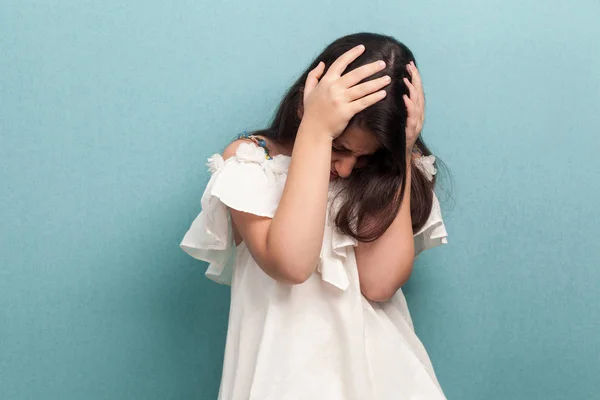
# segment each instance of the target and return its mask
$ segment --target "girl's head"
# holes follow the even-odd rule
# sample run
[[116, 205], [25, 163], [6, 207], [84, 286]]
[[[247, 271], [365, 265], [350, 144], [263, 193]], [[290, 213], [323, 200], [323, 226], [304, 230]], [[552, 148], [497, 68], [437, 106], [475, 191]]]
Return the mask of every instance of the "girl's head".
[[[280, 104], [270, 127], [257, 133], [283, 145], [293, 145], [303, 114], [303, 89], [308, 74], [322, 60], [325, 64], [325, 74], [330, 65], [345, 52], [360, 44], [365, 45], [365, 51], [345, 69], [345, 73], [381, 59], [387, 63], [385, 68], [369, 77], [365, 81], [388, 75], [393, 79], [385, 88], [387, 97], [353, 116], [344, 132], [333, 142], [331, 173], [331, 179], [344, 179], [344, 202], [336, 217], [336, 223], [343, 232], [363, 241], [371, 241], [382, 235], [392, 222], [399, 209], [405, 188], [406, 156], [406, 142], [405, 131], [407, 112], [402, 96], [410, 93], [402, 78], [412, 79], [405, 66], [411, 61], [416, 62], [411, 50], [393, 37], [370, 33], [358, 33], [339, 38], [325, 48], [307, 68], [287, 92]], [[416, 168], [412, 168], [411, 211], [413, 218], [413, 229], [419, 229], [425, 222], [431, 208], [433, 182], [429, 182]], [[425, 156], [431, 154], [419, 136], [416, 145]]]

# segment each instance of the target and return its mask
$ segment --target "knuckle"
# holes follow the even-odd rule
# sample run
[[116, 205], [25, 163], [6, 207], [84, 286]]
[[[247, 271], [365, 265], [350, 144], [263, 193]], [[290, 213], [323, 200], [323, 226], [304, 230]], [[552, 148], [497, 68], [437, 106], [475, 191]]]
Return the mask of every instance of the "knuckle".
[[343, 103], [341, 98], [338, 96], [333, 96], [332, 99], [332, 103], [335, 107], [339, 107]]

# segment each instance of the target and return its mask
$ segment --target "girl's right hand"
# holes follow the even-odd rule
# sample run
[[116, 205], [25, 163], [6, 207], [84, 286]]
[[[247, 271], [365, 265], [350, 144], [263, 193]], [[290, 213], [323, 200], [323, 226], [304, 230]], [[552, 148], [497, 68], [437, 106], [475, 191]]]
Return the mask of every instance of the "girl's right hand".
[[321, 62], [309, 73], [305, 84], [303, 100], [304, 107], [302, 120], [309, 120], [331, 135], [332, 140], [338, 137], [345, 129], [349, 121], [354, 115], [386, 97], [386, 91], [381, 89], [392, 81], [388, 75], [356, 85], [362, 80], [385, 68], [385, 61], [378, 61], [362, 66], [342, 76], [347, 66], [361, 55], [365, 49], [364, 45], [360, 45], [353, 48], [342, 55], [330, 66], [326, 74], [321, 78], [326, 65]]

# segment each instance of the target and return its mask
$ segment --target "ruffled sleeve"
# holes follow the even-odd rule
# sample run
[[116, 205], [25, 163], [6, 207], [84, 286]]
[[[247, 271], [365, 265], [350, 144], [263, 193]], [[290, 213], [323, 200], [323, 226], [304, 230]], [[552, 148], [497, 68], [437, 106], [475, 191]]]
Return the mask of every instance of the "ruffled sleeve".
[[320, 273], [322, 280], [334, 286], [343, 291], [347, 290], [350, 284], [350, 278], [348, 272], [349, 266], [347, 260], [351, 255], [352, 248], [358, 245], [357, 240], [350, 236], [341, 233], [335, 225], [333, 218], [336, 214], [343, 201], [343, 182], [337, 181], [330, 185], [328, 196], [328, 204], [323, 241], [320, 254], [320, 259], [316, 270]]
[[227, 207], [251, 214], [272, 218], [278, 205], [285, 180], [289, 157], [277, 156], [271, 160], [267, 160], [263, 149], [250, 143], [241, 143], [238, 147], [235, 155], [225, 160], [218, 153], [210, 157], [207, 164], [212, 174], [201, 200], [202, 210], [190, 226], [180, 245], [181, 249], [196, 259], [208, 262], [209, 266], [206, 272], [207, 277], [221, 284], [231, 284], [235, 247], [231, 219]]
[[321, 249], [320, 258], [317, 270], [321, 275], [322, 280], [344, 291], [348, 288], [350, 281], [347, 270], [348, 266], [346, 261], [349, 256], [350, 247], [356, 247], [358, 243], [355, 239], [339, 232], [335, 226], [330, 222], [328, 213], [324, 235], [323, 244]]
[[[329, 192], [329, 205], [319, 263], [317, 270], [321, 275], [322, 280], [344, 291], [348, 288], [350, 281], [348, 270], [349, 266], [347, 260], [353, 247], [358, 246], [358, 241], [350, 236], [340, 233], [330, 217], [335, 214], [343, 200], [343, 196], [339, 196], [341, 187], [333, 184]], [[431, 212], [425, 224], [414, 236], [415, 256], [425, 250], [447, 243], [447, 234], [437, 196], [433, 192], [433, 202]], [[434, 156], [423, 157], [417, 165], [424, 171], [427, 178], [431, 180], [433, 176], [437, 172], [433, 164], [435, 160]]]
[[[415, 256], [425, 250], [433, 248], [448, 243], [446, 227], [443, 220], [439, 201], [435, 193], [433, 195], [432, 210], [425, 224], [414, 236], [414, 240]], [[415, 161], [416, 165], [425, 175], [431, 181], [437, 172], [434, 164], [436, 156], [430, 155], [418, 157]]]

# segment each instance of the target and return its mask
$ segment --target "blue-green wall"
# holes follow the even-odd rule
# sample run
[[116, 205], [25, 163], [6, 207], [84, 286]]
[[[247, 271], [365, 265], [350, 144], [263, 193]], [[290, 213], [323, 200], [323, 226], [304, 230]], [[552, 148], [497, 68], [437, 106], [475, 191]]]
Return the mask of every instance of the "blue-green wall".
[[365, 30], [393, 34], [414, 50], [425, 82], [428, 105], [424, 137], [447, 164], [453, 176], [452, 202], [445, 202], [450, 245], [424, 253], [406, 290], [418, 333], [428, 349], [449, 399], [525, 400], [600, 399], [600, 214], [596, 203], [600, 193], [600, 4], [597, 0], [563, 1], [308, 1], [149, 1], [1, 0], [0, 5], [0, 399], [216, 399], [228, 309], [228, 290], [203, 278], [204, 266], [179, 250], [179, 242], [197, 212], [207, 174], [204, 160], [240, 131], [264, 126], [285, 89], [325, 44], [346, 33]]

